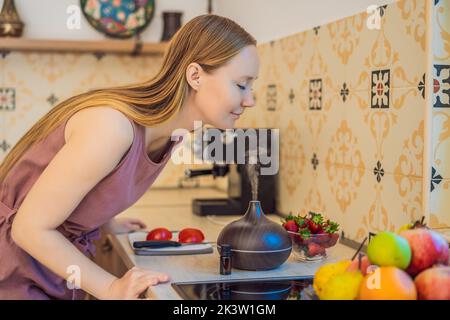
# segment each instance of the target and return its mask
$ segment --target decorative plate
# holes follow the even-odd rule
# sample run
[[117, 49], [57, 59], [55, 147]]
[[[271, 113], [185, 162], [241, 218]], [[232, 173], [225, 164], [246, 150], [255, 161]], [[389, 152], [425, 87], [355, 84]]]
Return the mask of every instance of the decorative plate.
[[155, 9], [155, 0], [80, 0], [80, 4], [84, 15], [90, 24], [97, 30], [112, 38], [130, 38], [140, 33], [146, 28], [153, 18]]

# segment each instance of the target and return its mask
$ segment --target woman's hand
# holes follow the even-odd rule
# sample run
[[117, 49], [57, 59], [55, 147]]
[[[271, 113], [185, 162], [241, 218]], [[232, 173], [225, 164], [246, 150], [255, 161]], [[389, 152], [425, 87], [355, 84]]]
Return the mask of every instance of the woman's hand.
[[140, 295], [144, 293], [151, 286], [157, 285], [157, 284], [169, 281], [170, 277], [167, 275], [162, 273], [150, 271], [136, 267], [134, 267], [127, 272], [122, 278], [114, 280], [111, 284], [108, 291], [107, 300], [132, 300], [139, 299]]
[[138, 219], [132, 218], [118, 218], [114, 219], [111, 219], [109, 223], [105, 226], [107, 231], [111, 233], [117, 234], [134, 232], [137, 231], [145, 229], [146, 227], [145, 223]]

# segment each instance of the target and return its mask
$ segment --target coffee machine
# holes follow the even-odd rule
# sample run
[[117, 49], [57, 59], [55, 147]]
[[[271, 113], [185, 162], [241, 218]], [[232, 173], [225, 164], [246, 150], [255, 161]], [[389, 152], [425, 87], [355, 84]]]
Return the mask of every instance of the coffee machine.
[[[202, 157], [213, 161], [211, 169], [194, 170], [186, 169], [185, 176], [189, 178], [205, 175], [212, 175], [214, 178], [219, 177], [228, 177], [227, 198], [203, 198], [194, 199], [192, 203], [192, 207], [194, 214], [202, 216], [211, 215], [237, 215], [245, 213], [252, 198], [252, 194], [250, 178], [246, 169], [249, 160], [248, 155], [252, 148], [248, 140], [244, 139], [244, 143], [239, 146], [239, 135], [234, 135], [227, 130], [208, 128], [205, 133], [206, 138], [202, 139], [203, 147], [206, 148], [214, 143], [216, 146], [220, 144], [223, 151], [221, 155], [212, 152], [211, 156]], [[263, 211], [269, 214], [276, 213], [275, 199], [277, 191], [277, 181], [278, 173], [273, 174], [259, 175], [257, 183], [258, 185], [257, 198], [261, 203]], [[253, 146], [254, 151], [264, 149], [268, 156], [272, 156], [272, 145], [275, 141], [275, 134], [273, 129], [251, 129], [256, 135], [257, 144]], [[218, 137], [211, 134], [212, 130], [220, 130], [221, 134], [219, 140], [221, 141], [215, 141]], [[258, 164], [263, 167], [268, 167], [272, 163]], [[245, 163], [237, 160], [245, 158]], [[230, 150], [232, 154], [230, 162]], [[238, 129], [245, 131], [246, 129]]]

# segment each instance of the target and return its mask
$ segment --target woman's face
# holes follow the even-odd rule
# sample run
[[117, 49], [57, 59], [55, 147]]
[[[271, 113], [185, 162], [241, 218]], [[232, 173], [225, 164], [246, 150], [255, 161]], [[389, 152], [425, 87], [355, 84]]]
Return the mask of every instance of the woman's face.
[[198, 74], [198, 79], [193, 82], [197, 86], [193, 98], [193, 106], [203, 122], [216, 128], [225, 129], [234, 128], [235, 122], [245, 110], [245, 108], [254, 106], [254, 102], [252, 88], [253, 82], [257, 78], [259, 69], [259, 59], [256, 46], [251, 45], [244, 48], [224, 66], [216, 70], [209, 75], [201, 69]]

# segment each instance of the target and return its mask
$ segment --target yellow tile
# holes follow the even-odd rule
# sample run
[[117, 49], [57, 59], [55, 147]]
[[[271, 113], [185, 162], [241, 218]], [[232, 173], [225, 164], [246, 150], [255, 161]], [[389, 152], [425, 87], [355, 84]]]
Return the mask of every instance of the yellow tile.
[[[72, 54], [59, 54], [41, 53], [32, 52], [28, 53], [23, 53], [23, 61], [24, 65], [22, 67], [28, 71], [21, 73], [28, 76], [33, 77], [37, 80], [53, 85], [59, 82], [65, 82], [67, 86], [71, 83], [72, 86], [76, 84], [70, 82], [71, 78], [69, 77], [78, 73], [85, 74], [85, 68], [79, 63], [88, 56], [86, 55]], [[93, 73], [92, 64], [88, 70]], [[77, 69], [82, 66], [81, 70]]]
[[[358, 35], [360, 42], [353, 52], [351, 61], [346, 69], [346, 77], [350, 91], [357, 91], [370, 89], [371, 83], [372, 71], [390, 69], [390, 87], [417, 87], [427, 69], [426, 61], [425, 41], [426, 23], [425, 19], [426, 15], [425, 1], [403, 0], [388, 5], [381, 19], [380, 29], [364, 27]], [[367, 22], [367, 14], [363, 14], [365, 22]]]
[[351, 169], [347, 169], [347, 172], [352, 172], [352, 179], [348, 179], [349, 188], [353, 193], [353, 200], [349, 203], [344, 216], [344, 225], [343, 227], [347, 237], [357, 241], [361, 241], [371, 232], [378, 232], [382, 210], [379, 206], [379, 203], [376, 191], [378, 183], [374, 176], [373, 172], [369, 170], [362, 171], [352, 167], [352, 171], [348, 171]]
[[391, 101], [388, 109], [376, 109], [376, 116], [380, 122], [380, 131], [377, 142], [381, 147], [380, 152], [377, 156], [377, 160], [380, 160], [385, 172], [419, 177], [423, 176], [423, 156], [425, 139], [424, 138], [424, 123], [426, 108], [426, 102], [420, 93], [417, 88], [392, 88], [390, 97]]
[[379, 50], [380, 46], [384, 46], [386, 40], [383, 31], [383, 21], [385, 21], [385, 17], [382, 18], [380, 26], [381, 29], [368, 28], [367, 24], [368, 18], [368, 14], [364, 12], [354, 17], [354, 23], [356, 27], [352, 28], [351, 34], [348, 38], [340, 39], [341, 41], [358, 43], [353, 47], [347, 63], [345, 66], [345, 78], [346, 84], [349, 89], [350, 93], [358, 91], [366, 91], [370, 88], [371, 82], [371, 70], [384, 69], [390, 66], [393, 58], [391, 52], [384, 52]]
[[325, 28], [319, 28], [317, 34], [312, 29], [304, 33], [301, 33], [305, 35], [305, 43], [301, 54], [300, 63], [303, 66], [298, 70], [297, 79], [296, 78], [297, 84], [294, 90], [295, 96], [309, 96], [310, 92], [310, 81], [313, 80], [320, 79], [321, 83], [322, 93], [328, 93], [334, 91], [340, 86], [341, 81], [340, 75], [343, 74], [343, 69], [335, 56], [331, 51], [331, 43], [329, 34]]
[[445, 179], [450, 179], [450, 108], [434, 108], [433, 111], [432, 136], [432, 152], [431, 157], [432, 165], [440, 176]]
[[433, 12], [432, 16], [433, 22], [433, 58], [435, 64], [450, 64], [450, 0], [440, 0], [433, 8]]
[[[145, 81], [156, 75], [162, 65], [163, 61], [163, 56], [138, 56], [136, 57], [128, 55], [117, 55], [112, 57], [116, 60], [112, 60], [110, 63], [114, 63], [116, 71], [115, 70], [114, 74], [117, 78], [118, 70], [116, 69], [120, 69], [120, 74], [121, 76], [118, 80], [125, 82], [134, 82]], [[109, 62], [107, 58], [104, 62]]]
[[309, 96], [303, 96], [299, 98], [302, 108], [298, 110], [298, 116], [299, 120], [298, 124], [304, 137], [305, 153], [310, 167], [312, 167], [310, 163], [315, 153], [319, 159], [320, 163], [324, 163], [327, 150], [325, 147], [329, 143], [326, 137], [330, 136], [340, 122], [339, 119], [343, 118], [343, 111], [338, 109], [342, 106], [338, 103], [334, 103], [338, 98], [333, 99], [326, 95], [322, 96], [322, 97], [322, 110], [310, 110], [307, 106], [309, 103]]
[[338, 94], [342, 87], [345, 80], [345, 65], [342, 61], [342, 55], [346, 55], [346, 42], [340, 47], [341, 41], [345, 42], [342, 38], [337, 39], [342, 33], [346, 33], [345, 27], [340, 25], [334, 28], [330, 25], [321, 26], [317, 31], [317, 36], [313, 31], [314, 45], [314, 52], [307, 66], [312, 70], [313, 70], [316, 78], [318, 77], [322, 79], [323, 89], [323, 94], [325, 95]]
[[450, 227], [450, 179], [444, 179], [439, 184], [435, 184], [435, 189], [431, 192], [430, 207], [430, 227]]
[[421, 196], [422, 188], [422, 179], [403, 176], [395, 176], [391, 174], [384, 174], [381, 178], [379, 183], [373, 172], [366, 170], [359, 187], [355, 191], [357, 195], [349, 207], [344, 220], [344, 229], [350, 238], [356, 240], [360, 241], [371, 232], [376, 233], [382, 231], [395, 231], [398, 227], [407, 223], [412, 219], [416, 219], [422, 215], [422, 200]]
[[415, 0], [402, 0], [388, 6], [386, 13], [386, 20], [383, 26], [386, 35], [392, 46], [392, 50], [394, 57], [391, 69], [392, 73], [391, 78], [392, 80], [391, 87], [404, 87], [417, 86], [423, 75], [427, 69], [427, 58], [426, 54], [427, 46], [427, 12], [427, 2], [431, 3], [431, 1]]
[[279, 40], [262, 46], [257, 49], [260, 56], [261, 64], [261, 68], [259, 72], [259, 77], [254, 84], [254, 95], [256, 99], [254, 108], [247, 109], [243, 118], [235, 124], [239, 127], [245, 126], [260, 127], [279, 127], [281, 112], [290, 105], [289, 99], [290, 87], [285, 80], [285, 74], [282, 73], [280, 64], [281, 46]]
[[[327, 208], [326, 212], [328, 216], [336, 220], [341, 224], [341, 228], [346, 234], [346, 236], [354, 240], [360, 240], [366, 235], [368, 226], [364, 224], [367, 211], [365, 207], [371, 200], [372, 194], [369, 189], [370, 177], [367, 171], [356, 168], [334, 165], [329, 165], [321, 169], [320, 190]], [[371, 219], [378, 219], [374, 215]]]
[[[321, 40], [319, 44], [321, 50], [326, 57], [328, 68], [328, 74], [333, 83], [333, 90], [339, 92], [343, 89], [348, 88], [352, 91], [361, 90], [368, 87], [367, 83], [363, 81], [359, 81], [360, 74], [363, 69], [364, 59], [367, 54], [372, 35], [366, 27], [367, 13], [362, 13], [347, 17], [320, 27]], [[345, 82], [347, 87], [343, 88]]]
[[[367, 170], [372, 170], [377, 162], [377, 156], [381, 147], [379, 143], [380, 137], [380, 133], [379, 126], [380, 122], [377, 116], [377, 110], [370, 108], [370, 100], [368, 91], [358, 91], [354, 92], [350, 92], [344, 104], [345, 114], [345, 118], [347, 129], [342, 128], [340, 134], [340, 141], [341, 149], [346, 151], [345, 157], [342, 163], [348, 166], [357, 167]], [[347, 131], [347, 135], [343, 134]]]
[[[360, 242], [370, 232], [376, 233], [382, 231], [394, 231], [399, 227], [407, 223], [412, 219], [417, 219], [423, 214], [422, 205], [422, 179], [418, 178], [402, 176], [395, 176], [391, 174], [385, 174], [380, 177], [379, 183], [373, 171], [365, 170], [358, 183], [356, 183], [357, 179], [345, 179], [348, 185], [352, 184], [352, 189], [354, 193], [354, 199], [350, 201], [345, 213], [343, 228], [346, 234], [349, 238]], [[347, 176], [351, 172], [347, 169]]]
[[23, 53], [10, 53], [5, 57], [4, 68], [2, 71], [2, 87], [11, 88], [15, 89], [15, 109], [2, 112], [2, 125], [7, 129], [5, 133], [5, 139], [12, 148], [28, 129], [51, 108], [46, 100], [50, 94], [49, 88], [50, 84], [41, 77], [31, 70], [27, 64], [27, 55]]
[[311, 170], [304, 170], [299, 174], [298, 172], [294, 178], [288, 176], [289, 169], [283, 169], [280, 171], [279, 190], [279, 207], [281, 212], [287, 214], [291, 212], [294, 214], [304, 214], [308, 208], [309, 203], [305, 202], [311, 185], [315, 184], [317, 180], [317, 174]]
[[308, 60], [311, 55], [312, 49], [311, 45], [312, 41], [312, 36], [310, 32], [302, 32], [276, 41], [276, 44], [279, 48], [276, 62], [279, 67], [280, 73], [282, 76], [282, 82], [286, 92], [283, 93], [291, 97], [288, 101], [294, 103], [297, 96], [308, 94], [303, 90], [307, 90], [305, 76], [306, 69], [308, 68]]
[[304, 147], [305, 137], [302, 136], [300, 132], [301, 127], [293, 120], [289, 120], [286, 128], [280, 131], [280, 164], [279, 168], [280, 184], [282, 193], [291, 197], [294, 197], [302, 180], [303, 173], [309, 168], [305, 154]]
[[310, 211], [322, 214], [330, 218], [335, 217], [335, 212], [332, 212], [328, 209], [332, 206], [327, 199], [326, 190], [322, 189], [323, 183], [323, 168], [317, 168], [317, 170], [313, 170], [309, 167], [305, 171], [302, 178], [300, 193], [301, 192], [300, 198], [302, 199], [301, 215], [307, 215]]
[[387, 173], [382, 179], [380, 183], [379, 198], [380, 207], [383, 210], [380, 216], [380, 230], [385, 230], [394, 231], [403, 225], [419, 219], [424, 215], [422, 190], [423, 184], [423, 179], [417, 177], [397, 175]]

